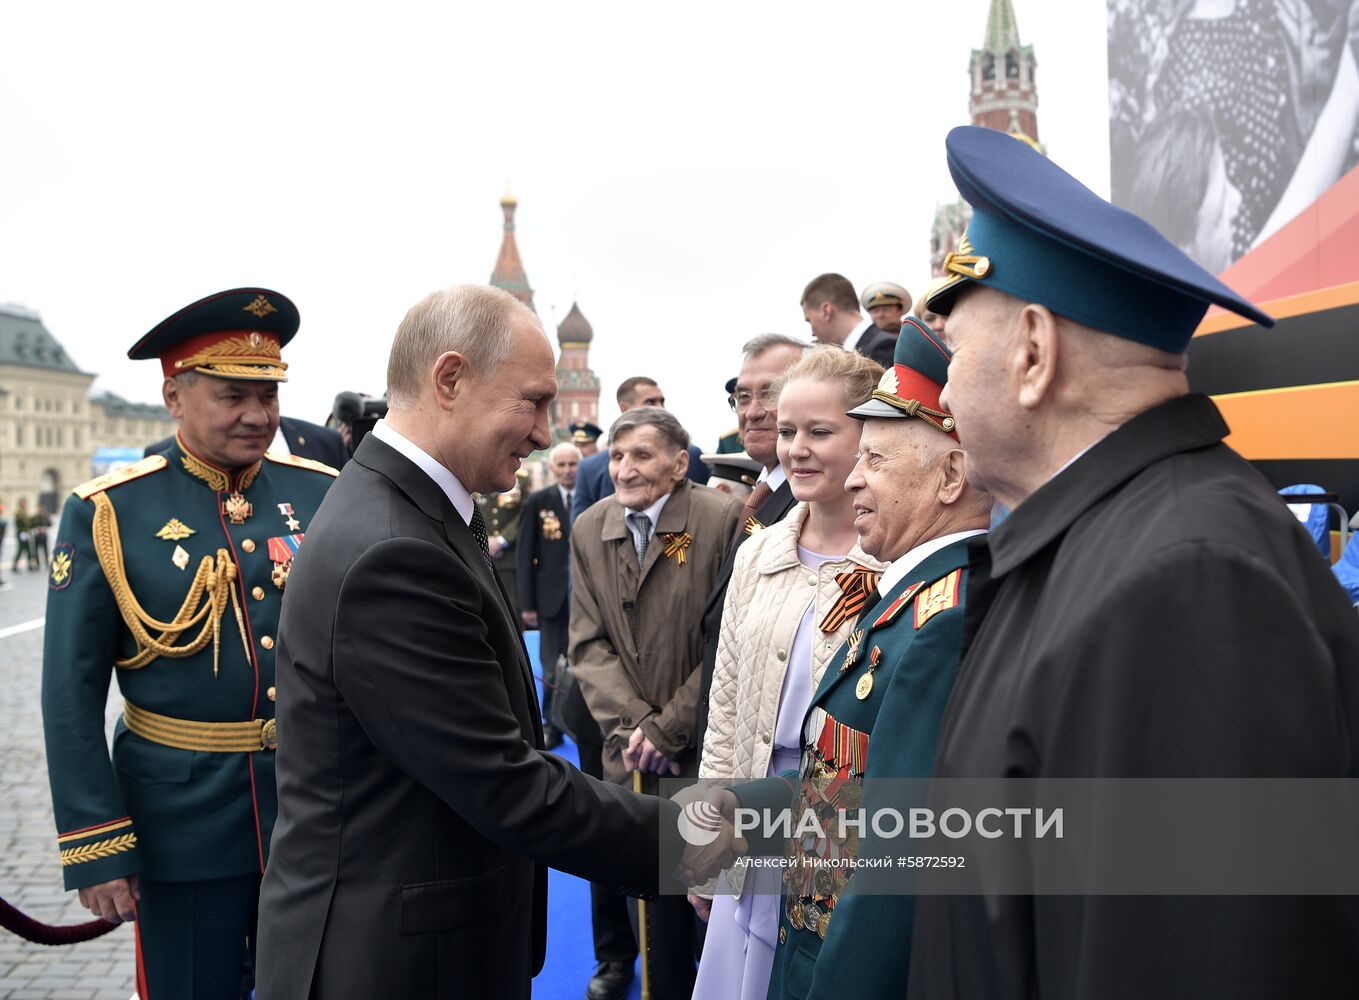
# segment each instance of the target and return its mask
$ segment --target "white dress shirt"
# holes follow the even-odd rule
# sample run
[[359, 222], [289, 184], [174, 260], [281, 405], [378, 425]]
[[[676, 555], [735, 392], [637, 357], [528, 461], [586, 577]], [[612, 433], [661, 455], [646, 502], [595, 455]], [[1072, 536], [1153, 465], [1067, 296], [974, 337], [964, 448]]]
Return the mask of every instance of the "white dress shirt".
[[771, 490], [775, 491], [788, 480], [786, 472], [781, 465], [776, 465], [773, 470], [762, 469], [757, 479], [757, 484], [760, 482], [767, 482]]
[[375, 436], [413, 462], [440, 487], [464, 522], [470, 525], [475, 506], [471, 495], [449, 469], [390, 426], [385, 419], [380, 419], [371, 432]]
[[641, 533], [634, 524], [632, 516], [635, 512], [645, 514], [651, 522], [651, 539], [654, 539], [660, 514], [671, 494], [667, 493], [642, 512], [626, 511], [625, 522], [632, 537], [634, 550], [640, 546], [641, 540]]
[[842, 345], [845, 350], [851, 351], [856, 350], [859, 341], [864, 333], [872, 324], [871, 318], [865, 318], [857, 325], [853, 329], [846, 338]]
[[955, 532], [934, 538], [913, 548], [890, 564], [881, 577], [878, 586], [879, 593], [885, 596], [913, 570], [931, 555], [958, 540], [976, 535], [985, 534], [985, 529], [974, 529], [966, 531]]

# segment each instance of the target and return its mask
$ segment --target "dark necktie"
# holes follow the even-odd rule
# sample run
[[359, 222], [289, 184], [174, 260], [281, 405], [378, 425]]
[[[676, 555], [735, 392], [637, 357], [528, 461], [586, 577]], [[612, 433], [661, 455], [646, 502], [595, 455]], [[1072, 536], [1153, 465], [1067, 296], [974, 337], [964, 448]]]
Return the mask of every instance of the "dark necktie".
[[753, 522], [755, 513], [760, 509], [774, 492], [766, 480], [756, 484], [742, 510], [740, 519], [733, 539], [733, 543], [739, 542], [742, 535]]
[[484, 518], [479, 507], [474, 506], [472, 517], [469, 526], [488, 568], [494, 570], [492, 559], [489, 553], [488, 536]]

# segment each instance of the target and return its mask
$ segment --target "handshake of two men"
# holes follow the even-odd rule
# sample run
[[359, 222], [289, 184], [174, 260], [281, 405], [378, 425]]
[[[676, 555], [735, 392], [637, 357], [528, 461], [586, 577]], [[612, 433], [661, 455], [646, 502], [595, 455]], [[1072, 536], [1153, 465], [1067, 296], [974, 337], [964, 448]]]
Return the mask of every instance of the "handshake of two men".
[[707, 787], [700, 783], [685, 788], [671, 799], [682, 808], [678, 824], [684, 847], [673, 876], [690, 887], [709, 881], [748, 852], [748, 844], [734, 830], [735, 811], [740, 804], [736, 795], [727, 788]]

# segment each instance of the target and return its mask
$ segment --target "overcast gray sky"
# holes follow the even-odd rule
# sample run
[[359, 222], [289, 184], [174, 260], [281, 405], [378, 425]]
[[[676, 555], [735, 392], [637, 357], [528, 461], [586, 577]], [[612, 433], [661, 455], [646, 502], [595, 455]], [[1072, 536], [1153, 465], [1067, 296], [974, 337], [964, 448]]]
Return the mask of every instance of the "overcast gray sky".
[[[83, 369], [101, 374], [98, 384], [135, 400], [158, 401], [158, 367], [126, 360], [125, 350], [161, 318], [198, 297], [235, 285], [264, 284], [292, 297], [303, 315], [282, 397], [284, 413], [321, 421], [338, 389], [382, 392], [389, 339], [407, 308], [432, 288], [489, 278], [501, 237], [500, 197], [509, 183], [520, 202], [517, 237], [540, 314], [552, 332], [576, 295], [597, 333], [590, 360], [603, 382], [602, 419], [613, 417], [612, 387], [634, 373], [656, 376], [674, 409], [705, 449], [732, 423], [722, 390], [745, 338], [771, 329], [806, 336], [797, 301], [804, 282], [821, 271], [840, 270], [857, 285], [895, 279], [918, 293], [928, 274], [928, 229], [936, 203], [955, 198], [942, 150], [947, 129], [967, 121], [968, 51], [982, 42], [989, 0], [913, 3], [700, 2], [683, 5], [560, 1], [553, 3], [340, 4], [32, 3], [0, 7], [0, 299], [34, 308]], [[1102, 195], [1109, 186], [1104, 2], [1013, 0], [1022, 38], [1037, 50], [1040, 134], [1052, 158]]]

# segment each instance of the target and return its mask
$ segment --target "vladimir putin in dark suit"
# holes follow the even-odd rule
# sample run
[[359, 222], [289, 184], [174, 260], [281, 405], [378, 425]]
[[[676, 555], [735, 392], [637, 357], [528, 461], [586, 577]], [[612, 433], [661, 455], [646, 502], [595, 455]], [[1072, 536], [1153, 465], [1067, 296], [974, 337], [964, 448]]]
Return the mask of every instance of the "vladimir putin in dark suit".
[[[468, 491], [500, 492], [513, 486], [520, 459], [548, 443], [547, 408], [556, 393], [553, 353], [535, 315], [507, 293], [477, 285], [434, 293], [411, 309], [397, 331], [387, 370], [391, 413], [363, 441], [308, 529], [306, 555], [294, 563], [283, 608], [277, 662], [279, 815], [260, 899], [259, 1000], [395, 997], [526, 999], [545, 955], [547, 864], [637, 893], [655, 891], [679, 856], [676, 805], [586, 777], [561, 758], [541, 752], [542, 732], [527, 655], [487, 551], [487, 534]], [[729, 826], [713, 848], [681, 858], [695, 877], [731, 860]]]

